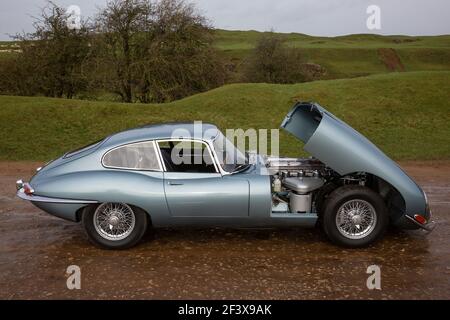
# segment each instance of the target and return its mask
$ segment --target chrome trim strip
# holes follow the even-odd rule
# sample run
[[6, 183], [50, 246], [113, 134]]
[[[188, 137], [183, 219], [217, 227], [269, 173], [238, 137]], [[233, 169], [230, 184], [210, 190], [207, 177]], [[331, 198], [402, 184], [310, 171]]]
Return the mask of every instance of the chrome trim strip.
[[164, 160], [162, 156], [161, 150], [159, 145], [159, 141], [157, 139], [155, 143], [158, 156], [159, 160], [162, 165], [163, 172], [166, 172], [167, 171], [166, 164], [165, 166]]
[[21, 189], [17, 191], [16, 195], [20, 198], [24, 200], [36, 202], [58, 203], [71, 204], [86, 204], [99, 203], [98, 201], [88, 200], [80, 200], [68, 199], [54, 198], [46, 197], [35, 195], [26, 195], [22, 187]]
[[436, 226], [436, 223], [433, 221], [428, 222], [426, 225], [423, 225], [418, 222], [412, 217], [408, 215], [405, 215], [405, 217], [414, 223], [421, 228], [429, 232], [433, 231]]
[[154, 151], [157, 156], [158, 160], [159, 167], [161, 172], [165, 171], [164, 170], [162, 159], [159, 154], [159, 147], [157, 145], [156, 141], [152, 141], [153, 143]]

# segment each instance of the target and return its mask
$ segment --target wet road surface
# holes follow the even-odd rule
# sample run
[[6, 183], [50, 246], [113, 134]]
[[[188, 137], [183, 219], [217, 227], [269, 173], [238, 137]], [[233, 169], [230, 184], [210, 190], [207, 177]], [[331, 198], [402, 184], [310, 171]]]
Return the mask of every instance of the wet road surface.
[[[149, 234], [138, 247], [125, 251], [109, 251], [97, 249], [88, 242], [81, 225], [54, 218], [37, 209], [30, 204], [15, 197], [15, 180], [29, 177], [40, 163], [0, 162], [0, 299], [201, 299], [436, 299], [450, 299], [450, 162], [416, 162], [402, 163], [403, 167], [427, 191], [437, 228], [432, 234], [425, 236], [419, 231], [407, 232], [391, 229], [384, 239], [370, 248], [353, 250], [343, 249], [330, 244], [318, 229], [233, 230], [225, 229], [164, 229]], [[68, 290], [66, 284], [68, 265], [78, 265], [81, 269], [81, 290]], [[371, 265], [378, 265], [381, 269], [381, 290], [368, 290], [366, 269]]]

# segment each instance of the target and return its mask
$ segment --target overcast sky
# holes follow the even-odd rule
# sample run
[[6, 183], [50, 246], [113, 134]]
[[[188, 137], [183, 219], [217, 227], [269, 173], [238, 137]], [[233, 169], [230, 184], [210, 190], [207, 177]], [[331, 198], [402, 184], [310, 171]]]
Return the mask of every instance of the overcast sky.
[[[233, 30], [256, 30], [265, 31], [271, 29], [280, 32], [296, 32], [317, 35], [331, 36], [358, 33], [425, 35], [450, 34], [450, 0], [192, 0], [200, 11], [209, 18], [215, 27]], [[45, 0], [0, 0], [0, 41], [9, 39], [8, 35], [31, 30], [32, 16], [37, 15], [46, 2]], [[53, 0], [60, 6], [79, 5], [83, 16], [90, 16], [95, 12], [97, 7], [105, 5], [106, 0]], [[369, 16], [366, 12], [368, 5], [378, 5], [381, 10], [381, 30], [368, 30], [366, 23]]]

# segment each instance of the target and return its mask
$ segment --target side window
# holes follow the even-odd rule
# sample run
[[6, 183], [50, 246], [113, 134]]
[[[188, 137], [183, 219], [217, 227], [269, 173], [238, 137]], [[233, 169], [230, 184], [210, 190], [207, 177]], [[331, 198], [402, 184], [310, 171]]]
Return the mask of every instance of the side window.
[[212, 159], [207, 145], [199, 141], [164, 141], [158, 143], [167, 172], [180, 172], [203, 173], [216, 173], [217, 171], [214, 163]]
[[102, 162], [105, 167], [139, 170], [146, 170], [161, 171], [156, 151], [156, 147], [154, 141], [149, 141], [147, 142], [143, 142], [126, 145], [107, 152], [104, 156]]

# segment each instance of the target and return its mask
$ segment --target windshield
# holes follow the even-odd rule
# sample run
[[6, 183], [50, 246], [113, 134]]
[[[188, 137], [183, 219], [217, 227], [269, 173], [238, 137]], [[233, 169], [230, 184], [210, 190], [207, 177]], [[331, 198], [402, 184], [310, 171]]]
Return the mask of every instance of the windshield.
[[233, 143], [229, 140], [221, 133], [219, 133], [213, 142], [213, 145], [217, 155], [220, 164], [223, 169], [227, 172], [234, 172], [238, 171], [242, 169], [248, 165], [248, 161], [245, 155], [235, 147]]

